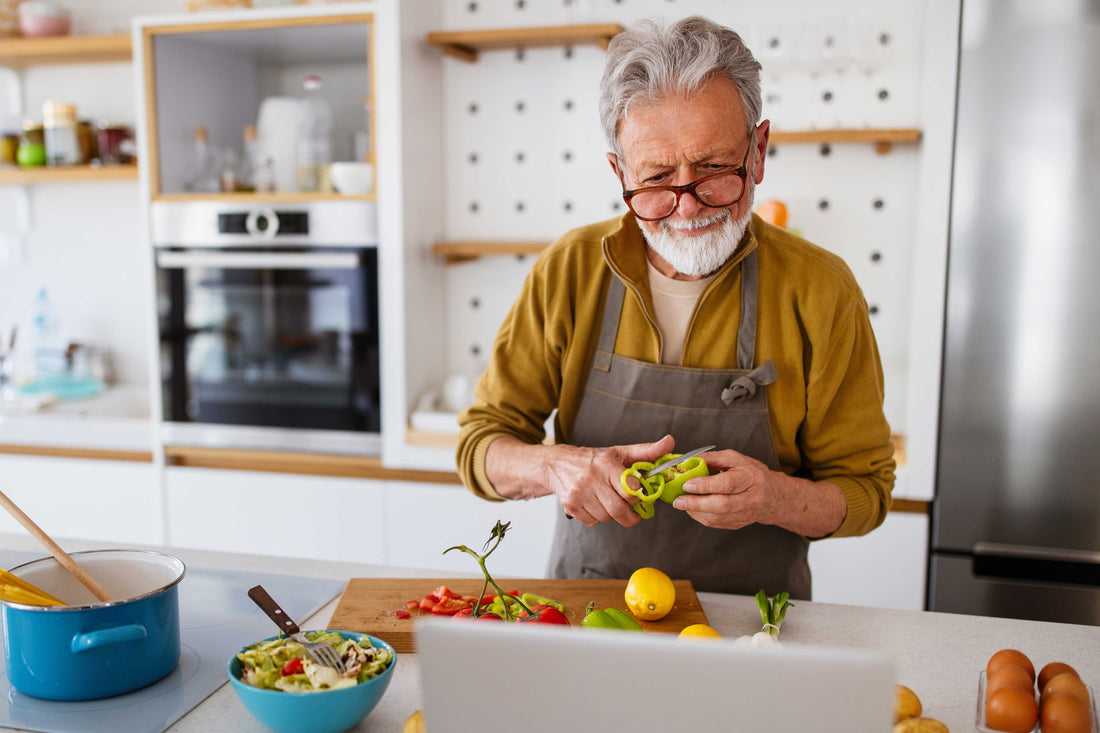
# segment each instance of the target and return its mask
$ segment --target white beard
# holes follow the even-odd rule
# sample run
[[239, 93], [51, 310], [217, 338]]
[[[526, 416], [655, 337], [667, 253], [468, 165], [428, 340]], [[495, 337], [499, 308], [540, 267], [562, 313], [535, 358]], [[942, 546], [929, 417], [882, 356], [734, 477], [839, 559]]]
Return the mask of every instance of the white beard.
[[[691, 276], [705, 276], [717, 271], [734, 253], [751, 220], [751, 200], [749, 208], [741, 219], [733, 221], [730, 209], [721, 210], [713, 216], [688, 222], [682, 221], [672, 222], [666, 219], [659, 222], [659, 230], [653, 233], [642, 227], [645, 240], [661, 258], [681, 274]], [[682, 234], [679, 230], [700, 227], [719, 221], [723, 223], [716, 229], [699, 235]]]

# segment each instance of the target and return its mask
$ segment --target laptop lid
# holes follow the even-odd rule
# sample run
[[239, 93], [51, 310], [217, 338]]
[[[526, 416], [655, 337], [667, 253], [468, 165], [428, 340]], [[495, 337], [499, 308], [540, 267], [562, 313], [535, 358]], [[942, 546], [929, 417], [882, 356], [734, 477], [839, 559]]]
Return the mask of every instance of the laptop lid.
[[881, 733], [892, 729], [895, 675], [892, 662], [883, 654], [864, 650], [786, 644], [767, 648], [735, 644], [729, 640], [678, 639], [673, 635], [481, 622], [423, 619], [416, 627], [418, 663], [423, 688], [426, 729], [435, 733], [492, 730], [504, 720], [528, 733], [561, 733], [565, 731], [629, 731], [633, 733], [667, 733], [684, 730], [784, 733]]

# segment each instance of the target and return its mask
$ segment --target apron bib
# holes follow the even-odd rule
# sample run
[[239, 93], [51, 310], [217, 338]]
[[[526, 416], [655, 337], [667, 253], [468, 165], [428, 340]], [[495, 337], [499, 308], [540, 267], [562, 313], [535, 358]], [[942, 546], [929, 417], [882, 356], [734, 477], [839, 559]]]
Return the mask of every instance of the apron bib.
[[[754, 369], [758, 285], [757, 254], [754, 249], [742, 262], [741, 314], [737, 337], [737, 369], [707, 369], [655, 364], [613, 354], [626, 287], [613, 272], [606, 297], [599, 339], [572, 434], [573, 445], [598, 447], [656, 441], [668, 433], [676, 438], [676, 450], [683, 452], [701, 445], [716, 444], [718, 450], [732, 449], [765, 463], [770, 469], [780, 470], [771, 433], [765, 385], [776, 380], [776, 367], [771, 360]], [[738, 530], [707, 528], [686, 513], [658, 500], [655, 515], [628, 529], [611, 520], [592, 528], [558, 515], [548, 573], [557, 578], [628, 578], [638, 567], [656, 567], [675, 579], [690, 579], [696, 590], [752, 595], [762, 588], [770, 595], [786, 590], [794, 598], [809, 599], [811, 590], [807, 539], [775, 526], [754, 524]]]

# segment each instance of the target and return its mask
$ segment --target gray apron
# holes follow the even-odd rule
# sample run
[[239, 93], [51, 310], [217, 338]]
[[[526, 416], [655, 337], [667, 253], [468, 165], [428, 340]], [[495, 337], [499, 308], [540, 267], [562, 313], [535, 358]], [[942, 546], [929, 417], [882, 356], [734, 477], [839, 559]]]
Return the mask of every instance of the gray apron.
[[[656, 441], [668, 434], [674, 435], [679, 453], [709, 443], [746, 454], [779, 471], [779, 466], [771, 434], [765, 387], [776, 379], [776, 366], [771, 360], [753, 369], [757, 318], [758, 266], [755, 249], [741, 263], [742, 293], [737, 339], [737, 369], [708, 369], [656, 364], [613, 354], [626, 287], [613, 272], [606, 297], [599, 339], [571, 438], [571, 444], [598, 447]], [[590, 528], [561, 514], [557, 520], [549, 567], [551, 578], [628, 578], [634, 570], [646, 566], [658, 568], [674, 579], [690, 579], [696, 590], [752, 595], [762, 588], [770, 595], [787, 590], [793, 598], [810, 599], [811, 581], [807, 558], [808, 540], [775, 526], [753, 524], [739, 530], [714, 529], [701, 525], [684, 512], [658, 500], [654, 516], [626, 529], [613, 520]]]

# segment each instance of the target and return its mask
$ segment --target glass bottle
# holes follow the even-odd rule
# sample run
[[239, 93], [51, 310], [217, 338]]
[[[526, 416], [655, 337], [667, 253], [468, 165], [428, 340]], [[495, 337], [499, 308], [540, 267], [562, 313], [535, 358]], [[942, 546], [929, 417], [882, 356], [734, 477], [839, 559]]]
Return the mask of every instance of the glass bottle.
[[333, 119], [331, 108], [323, 96], [321, 78], [315, 75], [307, 76], [303, 85], [304, 91], [299, 103], [299, 120], [297, 146], [298, 190], [309, 192], [331, 191], [328, 174], [328, 166], [331, 161], [331, 142]]
[[44, 142], [44, 135], [43, 126], [35, 121], [27, 120], [23, 126], [23, 131], [17, 151], [17, 164], [22, 167], [28, 167], [45, 166], [47, 162], [46, 148]]
[[207, 127], [200, 126], [195, 129], [194, 137], [195, 153], [195, 171], [193, 176], [185, 185], [186, 191], [207, 193], [220, 191], [220, 184], [215, 157], [207, 142]]
[[256, 129], [255, 125], [249, 125], [244, 128], [243, 138], [244, 148], [236, 178], [236, 190], [244, 192], [256, 192], [256, 183], [255, 179], [257, 154]]
[[48, 165], [53, 166], [76, 165], [82, 162], [79, 140], [75, 105], [47, 101], [43, 106], [44, 134]]

